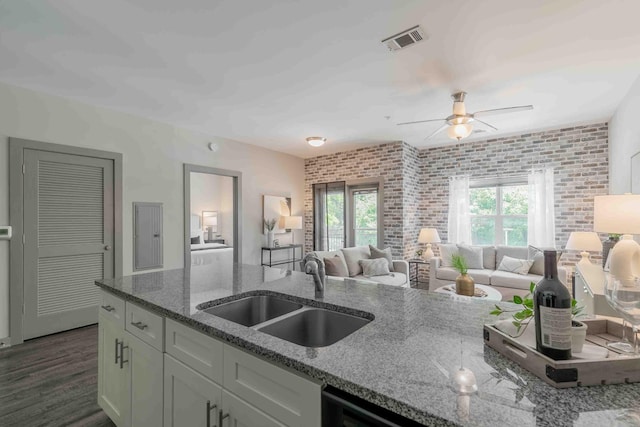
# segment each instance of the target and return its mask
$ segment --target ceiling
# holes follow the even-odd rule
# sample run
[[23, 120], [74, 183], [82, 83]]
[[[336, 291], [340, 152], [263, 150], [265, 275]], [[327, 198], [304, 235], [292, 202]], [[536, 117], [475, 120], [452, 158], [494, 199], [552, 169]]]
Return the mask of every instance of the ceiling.
[[[214, 135], [307, 157], [400, 139], [418, 147], [450, 143], [446, 135], [423, 141], [440, 124], [432, 123], [397, 127], [397, 122], [446, 117], [452, 110], [451, 92], [467, 90], [467, 111], [533, 104], [535, 110], [487, 119], [501, 130], [476, 136], [482, 138], [576, 123], [608, 120], [640, 72], [640, 29], [637, 25], [640, 1], [558, 0], [517, 2], [510, 0], [419, 0], [415, 1], [363, 0], [255, 0], [251, 1], [171, 0], [68, 0], [24, 0], [0, 2], [0, 81], [146, 117]], [[430, 39], [397, 52], [389, 52], [379, 41], [420, 23]], [[304, 138], [317, 135], [327, 137], [328, 142], [321, 148], [308, 147]]]

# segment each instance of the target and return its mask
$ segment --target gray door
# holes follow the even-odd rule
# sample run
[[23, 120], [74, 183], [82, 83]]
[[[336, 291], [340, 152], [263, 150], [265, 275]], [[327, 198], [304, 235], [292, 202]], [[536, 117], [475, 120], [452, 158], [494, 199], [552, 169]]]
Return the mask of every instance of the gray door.
[[23, 336], [27, 339], [95, 323], [97, 319], [98, 289], [93, 283], [95, 279], [114, 277], [114, 267], [113, 247], [114, 241], [114, 217], [113, 160], [26, 149], [24, 153], [24, 301]]

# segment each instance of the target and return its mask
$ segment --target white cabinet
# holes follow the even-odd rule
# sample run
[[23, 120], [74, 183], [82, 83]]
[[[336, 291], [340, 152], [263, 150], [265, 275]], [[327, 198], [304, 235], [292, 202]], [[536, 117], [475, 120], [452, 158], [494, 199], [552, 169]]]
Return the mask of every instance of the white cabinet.
[[125, 424], [133, 427], [142, 426], [163, 426], [163, 354], [159, 351], [127, 332], [125, 332], [125, 344], [129, 348], [124, 352], [127, 369], [130, 400], [129, 415]]
[[164, 427], [178, 427], [201, 426], [212, 427], [218, 424], [218, 418], [221, 405], [222, 388], [218, 385], [165, 353], [164, 386]]
[[99, 317], [99, 404], [118, 427], [158, 426], [173, 427], [243, 427], [297, 426], [304, 427], [319, 427], [321, 423], [321, 383], [304, 377], [288, 369], [280, 367], [224, 342], [204, 334], [181, 323], [165, 318], [142, 307], [122, 300], [112, 295], [105, 295], [103, 301], [106, 307]]
[[122, 325], [112, 319], [105, 316], [101, 313], [99, 317], [98, 368], [98, 402], [100, 406], [116, 425], [124, 427], [129, 404], [129, 391], [126, 371], [120, 368], [119, 360], [120, 346], [124, 339], [124, 331]]
[[[114, 317], [114, 310], [99, 314], [99, 339], [98, 404], [118, 427], [133, 427], [150, 425], [162, 427], [163, 419], [163, 357], [162, 352], [144, 342], [125, 330], [123, 317]], [[112, 301], [111, 307], [117, 306], [117, 301]], [[124, 303], [119, 311], [124, 315]]]

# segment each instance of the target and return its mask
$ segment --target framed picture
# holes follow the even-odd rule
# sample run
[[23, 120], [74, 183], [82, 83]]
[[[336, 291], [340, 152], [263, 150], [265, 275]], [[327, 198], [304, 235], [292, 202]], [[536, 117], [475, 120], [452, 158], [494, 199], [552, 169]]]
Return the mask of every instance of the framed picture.
[[284, 226], [284, 217], [291, 215], [291, 197], [263, 195], [263, 217], [265, 221], [276, 220], [276, 224], [273, 233], [280, 234], [288, 232]]
[[631, 157], [631, 194], [640, 194], [640, 151]]

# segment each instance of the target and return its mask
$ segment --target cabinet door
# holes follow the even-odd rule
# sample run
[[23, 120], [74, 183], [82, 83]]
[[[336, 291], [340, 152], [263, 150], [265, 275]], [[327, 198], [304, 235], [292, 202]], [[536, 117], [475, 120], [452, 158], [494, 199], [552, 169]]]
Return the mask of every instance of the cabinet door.
[[222, 410], [224, 419], [219, 427], [253, 427], [257, 426], [264, 427], [286, 427], [286, 425], [281, 423], [244, 401], [223, 389], [222, 396]]
[[124, 352], [129, 379], [130, 393], [130, 413], [125, 424], [132, 426], [162, 426], [163, 414], [163, 354], [158, 350], [150, 346], [126, 331], [126, 340], [128, 347]]
[[203, 426], [212, 427], [217, 425], [218, 413], [220, 409], [222, 391], [221, 387], [165, 353], [164, 378], [164, 427], [178, 427]]
[[128, 412], [128, 407], [130, 400], [128, 375], [126, 367], [121, 370], [120, 363], [116, 361], [116, 352], [119, 351], [116, 341], [121, 342], [124, 340], [124, 331], [121, 325], [110, 319], [101, 315], [99, 316], [98, 383], [98, 401], [99, 405], [117, 426], [122, 426], [127, 425], [126, 421]]

